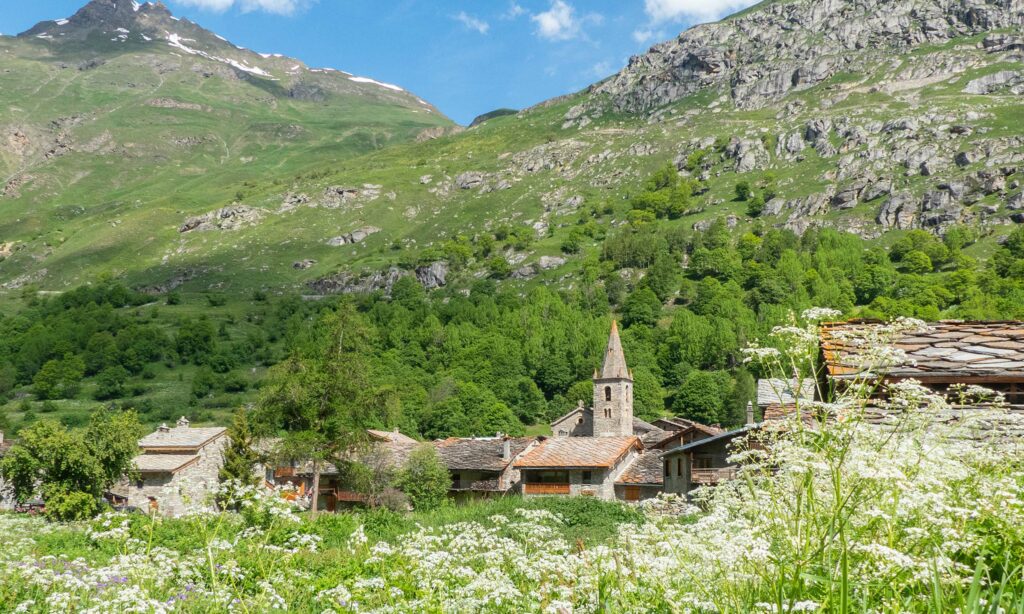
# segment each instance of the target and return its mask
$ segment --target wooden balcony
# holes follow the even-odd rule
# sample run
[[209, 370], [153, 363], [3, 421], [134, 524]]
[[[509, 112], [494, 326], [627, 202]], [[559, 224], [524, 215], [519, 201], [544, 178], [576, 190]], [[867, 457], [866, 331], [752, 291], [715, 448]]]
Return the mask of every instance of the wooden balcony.
[[279, 467], [274, 469], [274, 477], [276, 478], [295, 477], [296, 473], [296, 469], [293, 467]]
[[699, 485], [711, 485], [736, 478], [737, 467], [724, 467], [722, 468], [695, 468], [691, 469], [690, 480], [692, 484]]
[[526, 483], [524, 486], [524, 494], [529, 495], [570, 495], [570, 485], [567, 483]]

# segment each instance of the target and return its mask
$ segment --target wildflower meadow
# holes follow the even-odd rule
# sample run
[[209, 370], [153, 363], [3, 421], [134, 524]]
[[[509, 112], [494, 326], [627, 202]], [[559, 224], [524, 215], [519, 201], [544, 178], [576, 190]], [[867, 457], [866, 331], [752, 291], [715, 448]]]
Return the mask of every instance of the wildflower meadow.
[[[311, 521], [272, 491], [230, 487], [221, 496], [237, 511], [200, 512], [178, 519], [109, 514], [87, 523], [57, 524], [33, 517], [0, 515], [0, 611], [9, 612], [531, 612], [1024, 612], [1024, 450], [1016, 435], [1024, 425], [995, 393], [968, 387], [941, 398], [915, 382], [896, 383], [877, 395], [877, 376], [895, 356], [884, 350], [864, 364], [864, 375], [828, 403], [806, 403], [786, 418], [767, 423], [734, 452], [741, 467], [737, 480], [696, 492], [691, 501], [653, 500], [637, 506], [588, 500], [506, 498], [405, 515], [379, 510], [335, 514]], [[780, 373], [805, 372], [816, 350], [814, 327], [783, 326], [747, 356]], [[924, 325], [916, 321], [899, 321], [891, 333]]]

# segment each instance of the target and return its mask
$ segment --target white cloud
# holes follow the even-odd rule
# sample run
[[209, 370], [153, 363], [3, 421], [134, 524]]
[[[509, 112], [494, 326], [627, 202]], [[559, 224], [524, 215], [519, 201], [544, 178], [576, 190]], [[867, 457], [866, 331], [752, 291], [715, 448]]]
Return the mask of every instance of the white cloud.
[[509, 9], [501, 16], [502, 19], [509, 20], [513, 20], [527, 13], [526, 9], [514, 1], [510, 3]]
[[281, 15], [290, 15], [308, 6], [313, 0], [176, 0], [180, 4], [216, 12], [223, 12], [236, 7], [243, 13], [255, 12], [259, 11]]
[[579, 31], [579, 24], [575, 17], [573, 8], [562, 0], [554, 0], [549, 10], [532, 16], [532, 20], [537, 23], [538, 33], [544, 38], [552, 40], [568, 40], [574, 38]]
[[644, 5], [646, 13], [653, 23], [659, 23], [684, 20], [699, 22], [715, 21], [725, 16], [755, 4], [756, 0], [645, 0]]
[[597, 24], [603, 22], [603, 15], [591, 13], [578, 18], [574, 8], [563, 0], [553, 0], [548, 11], [532, 15], [530, 19], [537, 24], [537, 33], [543, 38], [562, 41], [572, 39], [581, 35], [583, 23]]
[[463, 11], [453, 17], [467, 28], [478, 32], [481, 34], [486, 34], [491, 26], [487, 22], [470, 15]]

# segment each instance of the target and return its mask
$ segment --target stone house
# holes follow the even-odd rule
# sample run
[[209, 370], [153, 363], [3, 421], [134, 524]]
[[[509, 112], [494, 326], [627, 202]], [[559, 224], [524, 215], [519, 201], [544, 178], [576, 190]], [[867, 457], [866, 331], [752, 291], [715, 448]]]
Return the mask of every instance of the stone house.
[[590, 496], [610, 500], [616, 497], [616, 482], [643, 451], [643, 445], [637, 436], [582, 437], [558, 437], [547, 439], [529, 451], [513, 464], [521, 472], [523, 496], [544, 495], [567, 495]]
[[441, 460], [447, 467], [453, 479], [449, 495], [458, 500], [493, 496], [520, 491], [521, 472], [513, 465], [516, 461], [539, 444], [539, 439], [535, 437], [517, 437], [498, 436], [485, 438], [448, 438], [433, 443]]
[[210, 499], [218, 486], [218, 475], [223, 463], [223, 453], [229, 441], [224, 427], [192, 427], [187, 419], [182, 416], [173, 428], [163, 425], [139, 441], [140, 455], [133, 461], [139, 475], [134, 482], [125, 481], [115, 492], [126, 499], [129, 506], [170, 516], [180, 515], [191, 509], [212, 507]]
[[738, 467], [728, 460], [734, 442], [761, 428], [762, 423], [756, 422], [752, 403], [748, 403], [746, 411], [746, 422], [743, 427], [726, 432], [721, 432], [709, 437], [699, 438], [667, 450], [661, 455], [662, 465], [662, 475], [665, 493], [685, 495], [695, 488], [701, 486], [710, 486], [734, 478]]
[[662, 450], [650, 449], [637, 456], [615, 482], [615, 495], [617, 499], [631, 502], [656, 497], [664, 491], [664, 479], [662, 471]]

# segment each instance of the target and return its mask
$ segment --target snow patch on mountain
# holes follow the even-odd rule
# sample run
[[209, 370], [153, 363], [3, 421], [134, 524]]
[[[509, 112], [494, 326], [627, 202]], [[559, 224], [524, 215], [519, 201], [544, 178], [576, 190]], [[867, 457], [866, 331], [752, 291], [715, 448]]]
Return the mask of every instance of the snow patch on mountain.
[[376, 85], [382, 87], [396, 91], [405, 91], [404, 89], [396, 85], [381, 82], [370, 78], [364, 77], [350, 76], [349, 80], [359, 83], [364, 83]]

